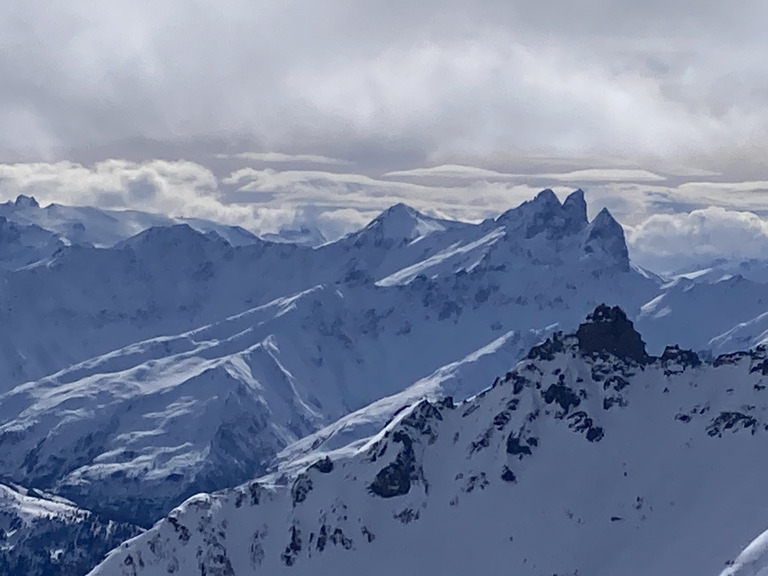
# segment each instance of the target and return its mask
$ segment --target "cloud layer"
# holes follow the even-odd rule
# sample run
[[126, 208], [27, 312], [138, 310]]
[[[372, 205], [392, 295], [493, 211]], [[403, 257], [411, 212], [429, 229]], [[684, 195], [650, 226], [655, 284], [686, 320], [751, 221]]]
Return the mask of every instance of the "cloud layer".
[[[19, 194], [34, 195], [41, 203], [84, 204], [116, 209], [136, 209], [176, 216], [199, 217], [242, 226], [257, 233], [276, 232], [283, 228], [316, 227], [330, 240], [365, 225], [382, 210], [401, 201], [433, 216], [472, 221], [492, 217], [533, 197], [541, 188], [552, 187], [561, 198], [578, 186], [585, 188], [591, 215], [606, 206], [625, 224], [632, 260], [656, 272], [670, 272], [680, 268], [707, 264], [715, 258], [763, 258], [768, 251], [768, 224], [755, 210], [768, 214], [768, 182], [711, 182], [703, 175], [694, 180], [637, 170], [597, 169], [576, 172], [504, 173], [469, 166], [447, 165], [394, 171], [375, 177], [347, 170], [326, 158], [303, 158], [263, 155], [257, 158], [260, 164], [269, 159], [271, 166], [242, 165], [219, 176], [211, 168], [192, 161], [149, 160], [145, 161], [109, 160], [87, 165], [72, 162], [0, 164], [0, 200], [12, 200]], [[316, 166], [303, 169], [283, 168], [286, 162], [314, 162]], [[246, 153], [238, 160], [249, 164], [254, 158]], [[341, 169], [333, 173], [328, 166]]]
[[718, 207], [709, 207], [688, 213], [653, 215], [640, 225], [630, 229], [629, 242], [632, 249], [632, 257], [635, 262], [659, 272], [671, 272], [682, 269], [694, 269], [698, 266], [704, 266], [719, 258], [734, 260], [765, 259], [768, 252], [768, 222], [751, 212], [731, 211]]
[[768, 40], [759, 24], [768, 20], [766, 3], [746, 0], [736, 8], [721, 2], [572, 2], [563, 0], [541, 3], [513, 0], [420, 2], [331, 0], [307, 4], [269, 0], [254, 3], [247, 0], [135, 2], [75, 0], [55, 4], [30, 0], [0, 13], [0, 31], [6, 50], [0, 66], [0, 151], [3, 160], [96, 157], [107, 147], [113, 156], [147, 141], [196, 143], [197, 149], [238, 138], [267, 151], [355, 161], [363, 170], [388, 158], [433, 163], [455, 158], [545, 155], [570, 158], [596, 155], [633, 161], [677, 162], [702, 168], [761, 166], [768, 125], [768, 72], [764, 66]]

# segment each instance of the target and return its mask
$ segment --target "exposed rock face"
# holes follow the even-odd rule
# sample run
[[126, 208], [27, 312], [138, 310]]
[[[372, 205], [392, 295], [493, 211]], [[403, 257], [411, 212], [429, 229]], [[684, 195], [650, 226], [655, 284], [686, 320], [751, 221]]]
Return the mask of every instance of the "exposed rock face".
[[588, 317], [586, 321], [580, 325], [576, 334], [580, 349], [585, 353], [607, 353], [628, 361], [632, 361], [642, 364], [648, 363], [650, 358], [646, 351], [644, 342], [622, 309], [617, 306], [611, 307], [601, 303]]
[[370, 492], [384, 498], [390, 498], [408, 493], [410, 489], [412, 480], [415, 474], [414, 455], [411, 438], [407, 434], [397, 431], [393, 436], [393, 441], [401, 443], [403, 447], [394, 462], [381, 469], [370, 486]]

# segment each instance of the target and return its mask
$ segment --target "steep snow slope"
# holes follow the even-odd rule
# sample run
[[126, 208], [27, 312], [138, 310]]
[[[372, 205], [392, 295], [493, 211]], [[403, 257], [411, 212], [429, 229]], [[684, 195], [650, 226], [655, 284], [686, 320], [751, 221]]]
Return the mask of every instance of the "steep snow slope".
[[741, 553], [736, 558], [733, 562], [728, 562], [728, 567], [719, 576], [764, 576], [768, 575], [768, 531], [765, 531], [747, 545]]
[[72, 364], [146, 338], [179, 333], [320, 284], [349, 283], [366, 284], [349, 270], [376, 277], [379, 253], [364, 246], [341, 244], [314, 250], [293, 245], [255, 241], [245, 246], [233, 246], [216, 233], [202, 234], [185, 225], [149, 229], [106, 250], [79, 245], [66, 247], [37, 264], [5, 275], [0, 286], [0, 320], [5, 329], [0, 339], [0, 391], [17, 383], [42, 377]]
[[764, 344], [768, 341], [768, 311], [749, 320], [740, 323], [722, 334], [711, 339], [706, 347], [715, 353], [719, 353], [736, 349], [745, 349], [755, 347]]
[[754, 282], [763, 283], [768, 283], [768, 261], [758, 259], [736, 260], [716, 259], [706, 266], [686, 269], [682, 269], [670, 275], [672, 280], [681, 278], [685, 278], [699, 282], [713, 282], [733, 276], [741, 276]]
[[691, 352], [669, 347], [660, 358], [647, 357], [642, 341], [620, 310], [601, 307], [572, 335], [555, 334], [489, 390], [464, 403], [422, 401], [399, 413], [386, 428], [364, 444], [335, 450], [295, 475], [281, 471], [222, 493], [195, 495], [146, 533], [114, 550], [92, 575], [243, 574], [483, 574], [631, 576], [654, 574], [716, 574], [734, 561], [734, 552], [763, 528], [763, 514], [754, 514], [755, 504], [763, 500], [768, 471], [763, 465], [768, 425], [768, 357], [765, 349], [725, 356], [705, 365]]
[[[417, 264], [452, 245], [470, 243], [487, 234], [488, 226], [484, 223], [478, 226], [470, 224], [433, 219], [403, 204], [397, 204], [386, 210], [361, 230], [348, 235], [335, 242], [319, 247], [318, 252], [326, 260], [344, 272], [343, 278], [347, 281], [360, 283], [377, 281], [398, 270]], [[451, 272], [458, 272], [460, 267], [454, 267]]]
[[[428, 376], [419, 380], [402, 391], [374, 402], [341, 418], [318, 431], [295, 442], [279, 453], [273, 466], [285, 471], [310, 464], [321, 454], [358, 442], [365, 442], [370, 436], [379, 432], [404, 407], [424, 399], [435, 401], [448, 397], [467, 398], [481, 391], [492, 376], [506, 371], [511, 359], [522, 358], [533, 345], [543, 339], [543, 331], [532, 330], [522, 334], [510, 331], [458, 361], [443, 366]], [[554, 326], [545, 332], [552, 332]]]
[[664, 287], [661, 294], [644, 305], [636, 318], [638, 327], [648, 339], [651, 351], [658, 353], [665, 337], [697, 350], [713, 350], [715, 354], [742, 349], [760, 343], [743, 335], [737, 338], [733, 331], [744, 333], [742, 323], [754, 324], [755, 318], [768, 311], [768, 284], [757, 283], [739, 276], [734, 276], [712, 282], [697, 281], [681, 278]]
[[[0, 390], [18, 382], [39, 378], [72, 364], [146, 338], [189, 330], [310, 286], [299, 249], [293, 246], [261, 243], [234, 248], [217, 234], [202, 234], [184, 225], [148, 230], [110, 249], [75, 246], [63, 248], [49, 259], [5, 275], [0, 286], [0, 322], [5, 328], [0, 340]], [[305, 256], [310, 250], [300, 252]]]
[[[146, 338], [183, 332], [261, 304], [319, 285], [368, 286], [377, 282], [384, 287], [399, 287], [429, 306], [443, 300], [445, 316], [458, 314], [451, 303], [474, 296], [473, 308], [489, 301], [548, 309], [568, 309], [574, 297], [591, 299], [578, 315], [600, 301], [619, 302], [632, 311], [656, 293], [656, 284], [628, 268], [622, 230], [606, 213], [588, 224], [581, 192], [575, 193], [562, 207], [548, 192], [493, 221], [477, 226], [428, 221], [429, 233], [414, 244], [410, 239], [427, 219], [404, 207], [388, 211], [361, 232], [315, 250], [263, 242], [235, 248], [216, 235], [198, 233], [185, 225], [150, 229], [108, 250], [77, 246], [63, 248], [48, 260], [6, 275], [0, 285], [0, 321], [5, 329], [0, 339], [0, 389], [50, 374], [71, 364]], [[560, 226], [575, 205], [581, 206], [582, 221], [571, 229]], [[526, 213], [532, 222], [551, 222], [551, 228], [524, 227]], [[379, 242], [379, 230], [388, 230], [385, 241]], [[478, 242], [492, 233], [493, 241]], [[615, 254], [604, 248], [616, 244]], [[406, 234], [397, 240], [394, 232]]]
[[112, 548], [124, 540], [140, 533], [140, 529], [134, 526], [105, 521], [65, 500], [36, 490], [28, 490], [16, 485], [0, 483], [0, 575], [51, 576], [84, 574], [101, 558]]
[[25, 225], [12, 222], [0, 215], [0, 270], [14, 270], [51, 256], [64, 245], [60, 238], [54, 234], [34, 225]]

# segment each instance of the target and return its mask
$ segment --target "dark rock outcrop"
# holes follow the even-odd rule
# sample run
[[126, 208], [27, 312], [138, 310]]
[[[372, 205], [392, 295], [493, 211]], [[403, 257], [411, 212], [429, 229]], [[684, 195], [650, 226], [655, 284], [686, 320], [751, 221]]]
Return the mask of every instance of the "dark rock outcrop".
[[406, 494], [410, 491], [411, 482], [415, 477], [415, 457], [411, 438], [406, 434], [398, 431], [393, 434], [392, 440], [403, 445], [394, 462], [380, 470], [369, 487], [370, 492], [385, 499]]
[[648, 364], [652, 360], [646, 351], [644, 342], [632, 323], [621, 308], [617, 306], [611, 307], [601, 303], [587, 318], [579, 327], [576, 334], [581, 352], [588, 354], [610, 354], [623, 360], [643, 364]]

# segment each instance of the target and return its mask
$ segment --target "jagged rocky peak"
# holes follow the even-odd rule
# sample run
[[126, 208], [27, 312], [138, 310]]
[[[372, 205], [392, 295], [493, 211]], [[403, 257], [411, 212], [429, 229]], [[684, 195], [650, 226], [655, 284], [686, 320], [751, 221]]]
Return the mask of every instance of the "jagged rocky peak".
[[566, 197], [566, 198], [562, 205], [564, 211], [570, 218], [573, 223], [588, 224], [587, 211], [587, 207], [583, 190], [577, 189]]
[[374, 220], [377, 221], [396, 220], [403, 219], [411, 220], [423, 216], [418, 210], [402, 202], [398, 202], [385, 210]]
[[496, 221], [512, 228], [524, 228], [526, 238], [531, 238], [543, 232], [553, 236], [561, 236], [577, 233], [588, 225], [586, 210], [586, 204], [583, 191], [579, 189], [570, 194], [562, 204], [554, 192], [550, 189], [545, 189], [538, 193], [536, 197], [504, 213]]
[[605, 353], [613, 355], [624, 360], [645, 364], [651, 361], [651, 357], [647, 354], [644, 342], [632, 323], [620, 307], [601, 304], [589, 315], [584, 323], [580, 324], [576, 334], [581, 351], [588, 354], [595, 353]]
[[550, 189], [544, 189], [537, 194], [534, 198], [523, 203], [519, 206], [509, 210], [500, 216], [499, 220], [507, 219], [521, 214], [529, 217], [538, 215], [551, 218], [555, 216], [561, 211], [563, 207], [555, 193]]
[[665, 365], [678, 364], [684, 367], [697, 367], [701, 365], [702, 361], [698, 354], [692, 350], [680, 348], [679, 345], [666, 346], [659, 360]]
[[39, 208], [39, 204], [35, 198], [31, 196], [21, 194], [14, 200], [8, 200], [1, 205], [10, 208], [12, 212], [15, 209], [24, 209], [28, 208], [35, 209]]
[[18, 208], [39, 208], [39, 204], [35, 198], [31, 196], [21, 194], [15, 199], [14, 206]]
[[623, 229], [619, 223], [615, 219], [607, 208], [604, 207], [593, 220], [590, 224], [590, 230], [593, 237], [601, 234], [605, 235], [607, 234], [616, 235], [620, 232], [623, 239]]
[[605, 266], [615, 267], [623, 271], [630, 271], [630, 265], [629, 256], [623, 228], [613, 217], [607, 208], [603, 208], [589, 225], [586, 237], [584, 241], [583, 249], [587, 257], [606, 259]]
[[560, 202], [555, 193], [551, 189], [547, 188], [539, 192], [534, 199], [529, 202], [533, 205], [544, 207], [554, 208], [562, 206]]

